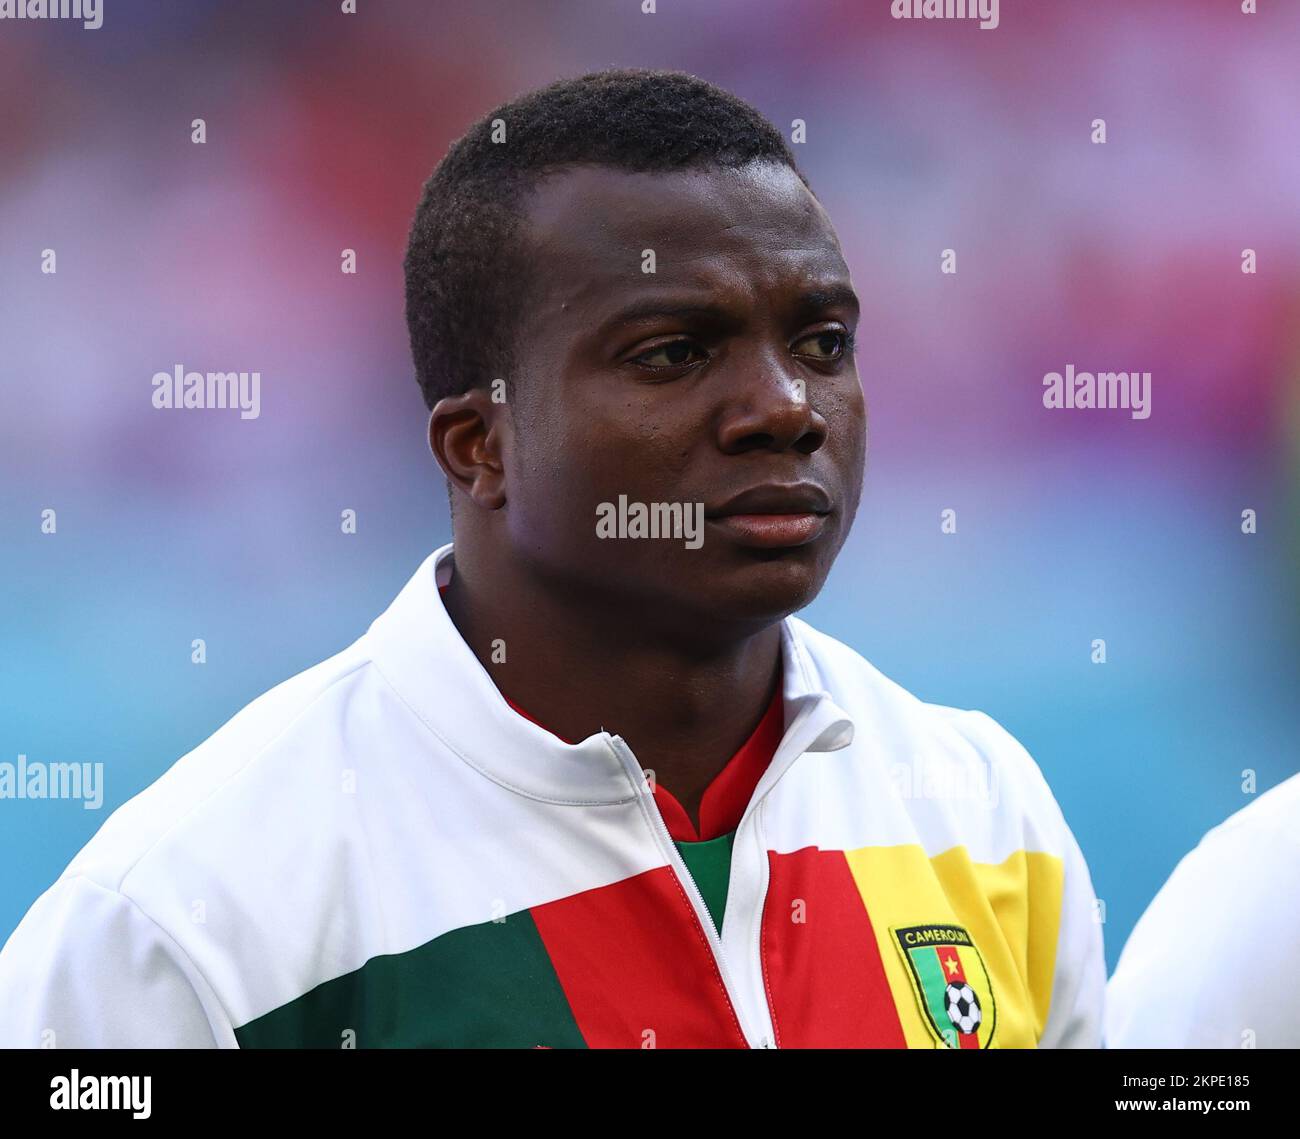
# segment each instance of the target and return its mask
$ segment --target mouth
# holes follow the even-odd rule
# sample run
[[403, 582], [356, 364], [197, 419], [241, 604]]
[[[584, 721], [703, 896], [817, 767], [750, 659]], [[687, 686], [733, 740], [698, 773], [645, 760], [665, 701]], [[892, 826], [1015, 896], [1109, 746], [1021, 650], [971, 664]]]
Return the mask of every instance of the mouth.
[[717, 506], [705, 510], [706, 520], [741, 545], [765, 549], [798, 547], [815, 541], [825, 530], [832, 510], [830, 496], [819, 486], [811, 482], [788, 485], [767, 485], [751, 488], [734, 496]]

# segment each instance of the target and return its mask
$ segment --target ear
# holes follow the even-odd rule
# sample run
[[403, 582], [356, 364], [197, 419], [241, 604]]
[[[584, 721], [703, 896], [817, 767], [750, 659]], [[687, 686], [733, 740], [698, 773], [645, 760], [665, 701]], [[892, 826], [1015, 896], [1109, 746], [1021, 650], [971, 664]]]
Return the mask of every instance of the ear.
[[506, 503], [506, 494], [502, 446], [508, 436], [509, 426], [503, 404], [494, 403], [486, 391], [476, 389], [461, 394], [440, 399], [431, 411], [428, 428], [429, 445], [440, 466], [453, 485], [465, 493], [479, 506], [488, 510], [497, 510]]

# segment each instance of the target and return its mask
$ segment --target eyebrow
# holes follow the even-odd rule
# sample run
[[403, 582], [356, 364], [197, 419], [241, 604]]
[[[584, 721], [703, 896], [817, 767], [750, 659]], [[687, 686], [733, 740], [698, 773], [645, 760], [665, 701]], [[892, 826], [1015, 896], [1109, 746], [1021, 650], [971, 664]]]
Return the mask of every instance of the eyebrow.
[[[665, 317], [708, 319], [725, 326], [738, 324], [734, 314], [723, 307], [707, 304], [691, 304], [675, 305], [670, 302], [651, 299], [634, 302], [617, 311], [602, 323], [601, 327], [606, 329], [634, 321]], [[856, 316], [860, 311], [860, 302], [854, 290], [846, 283], [803, 291], [790, 306], [796, 317], [804, 319], [838, 305], [847, 308]]]
[[860, 313], [860, 303], [855, 291], [848, 284], [839, 284], [804, 292], [796, 300], [793, 307], [795, 312], [801, 316], [809, 316], [827, 308], [842, 306], [850, 309], [855, 316]]

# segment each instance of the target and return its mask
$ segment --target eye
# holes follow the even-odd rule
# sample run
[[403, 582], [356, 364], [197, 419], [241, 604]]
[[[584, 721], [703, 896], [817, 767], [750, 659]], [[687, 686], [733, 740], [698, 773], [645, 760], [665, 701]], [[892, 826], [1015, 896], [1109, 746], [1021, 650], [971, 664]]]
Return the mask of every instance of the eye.
[[[679, 339], [658, 346], [632, 359], [632, 361], [650, 369], [669, 369], [681, 367], [692, 362], [688, 359], [691, 350], [698, 347], [689, 339]], [[664, 357], [661, 363], [650, 363], [656, 357]]]
[[[856, 342], [855, 334], [847, 330], [837, 329], [828, 329], [810, 335], [800, 339], [792, 350], [798, 355], [808, 355], [814, 359], [835, 361], [852, 352]], [[811, 343], [815, 346], [811, 352], [798, 352], [798, 345]]]

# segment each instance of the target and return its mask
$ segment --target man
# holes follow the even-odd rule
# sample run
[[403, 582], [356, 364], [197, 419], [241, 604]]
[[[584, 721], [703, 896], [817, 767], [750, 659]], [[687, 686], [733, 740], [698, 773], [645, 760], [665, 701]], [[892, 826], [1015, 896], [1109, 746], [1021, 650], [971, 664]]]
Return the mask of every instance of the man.
[[436, 551], [354, 646], [264, 695], [112, 817], [26, 917], [0, 957], [0, 1020], [5, 1044], [234, 1046], [949, 1047], [1097, 1046], [1105, 968], [1087, 867], [1036, 764], [986, 715], [927, 705], [893, 684], [847, 647], [789, 616], [819, 592], [858, 508], [865, 453], [865, 404], [851, 353], [858, 303], [832, 226], [778, 132], [747, 104], [690, 75], [628, 69], [562, 81], [494, 110], [452, 146], [423, 192], [406, 257], [408, 322], [434, 452], [452, 487], [454, 543]]
[[1296, 836], [1296, 819], [1300, 811], [1300, 774], [1280, 783], [1204, 835], [1199, 844], [1181, 860], [1133, 930], [1108, 987], [1105, 1036], [1108, 1047], [1157, 1048], [1300, 1048], [1300, 1029], [1285, 997], [1287, 975], [1300, 949], [1300, 844]]

